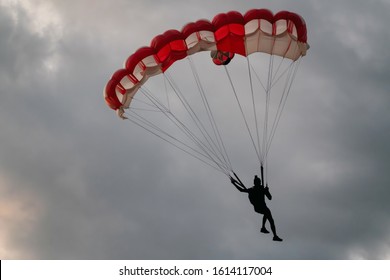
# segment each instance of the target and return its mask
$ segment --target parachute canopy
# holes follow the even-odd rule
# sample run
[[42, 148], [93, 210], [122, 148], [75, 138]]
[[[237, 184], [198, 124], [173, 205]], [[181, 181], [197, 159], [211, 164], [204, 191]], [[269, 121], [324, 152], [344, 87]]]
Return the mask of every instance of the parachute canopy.
[[284, 11], [279, 12], [275, 15], [267, 9], [251, 9], [243, 15], [237, 11], [233, 11], [216, 15], [211, 22], [207, 20], [200, 20], [186, 24], [181, 30], [169, 30], [155, 37], [151, 42], [150, 46], [141, 47], [126, 60], [124, 68], [116, 71], [106, 85], [104, 92], [104, 98], [109, 107], [117, 111], [119, 116], [123, 117], [124, 109], [128, 108], [133, 97], [139, 88], [146, 82], [149, 77], [165, 72], [175, 62], [195, 53], [203, 51], [213, 51], [212, 58], [217, 65], [227, 65], [235, 54], [246, 56], [256, 52], [262, 52], [290, 59], [294, 61], [305, 55], [308, 50], [306, 24], [302, 17], [295, 13]]

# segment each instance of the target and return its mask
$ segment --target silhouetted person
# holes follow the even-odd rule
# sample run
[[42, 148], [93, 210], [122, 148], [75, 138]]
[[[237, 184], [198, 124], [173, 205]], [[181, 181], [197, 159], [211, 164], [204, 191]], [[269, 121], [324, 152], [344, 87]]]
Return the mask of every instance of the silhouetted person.
[[261, 179], [256, 175], [254, 179], [254, 186], [248, 189], [236, 175], [237, 180], [231, 177], [230, 176], [231, 182], [240, 192], [248, 193], [249, 200], [254, 207], [255, 212], [263, 214], [262, 226], [260, 231], [263, 233], [269, 233], [265, 226], [267, 219], [269, 222], [274, 236], [273, 239], [275, 241], [283, 241], [280, 237], [277, 236], [276, 231], [275, 224], [270, 210], [267, 206], [265, 202], [265, 196], [270, 200], [272, 199], [268, 186], [264, 187], [261, 182]]

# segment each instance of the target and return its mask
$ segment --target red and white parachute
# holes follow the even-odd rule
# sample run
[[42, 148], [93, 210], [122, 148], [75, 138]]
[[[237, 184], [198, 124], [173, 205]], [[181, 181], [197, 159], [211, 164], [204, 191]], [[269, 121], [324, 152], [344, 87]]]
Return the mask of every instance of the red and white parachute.
[[[266, 9], [253, 9], [243, 14], [233, 11], [216, 15], [212, 21], [200, 20], [186, 24], [181, 30], [169, 30], [153, 38], [149, 46], [141, 47], [127, 58], [123, 68], [114, 73], [104, 89], [104, 98], [109, 107], [115, 110], [121, 118], [128, 119], [179, 148], [228, 175], [232, 172], [232, 166], [225, 145], [220, 123], [228, 122], [226, 115], [216, 118], [215, 108], [211, 101], [218, 90], [213, 89], [211, 94], [205, 88], [205, 84], [202, 80], [212, 77], [221, 82], [220, 76], [213, 74], [199, 53], [209, 53], [208, 59], [214, 62], [213, 68], [225, 69], [227, 79], [219, 84], [230, 84], [234, 103], [239, 113], [242, 125], [248, 133], [261, 165], [264, 165], [272, 139], [293, 80], [300, 58], [306, 55], [308, 49], [306, 24], [302, 17], [293, 12], [283, 11], [274, 14]], [[183, 73], [180, 66], [175, 70], [178, 61], [187, 61], [195, 85], [191, 91], [187, 88], [183, 91], [173, 77], [177, 73], [181, 82]], [[234, 84], [234, 79], [242, 74], [242, 69], [247, 69], [247, 85], [245, 93]], [[188, 140], [179, 137], [177, 132], [168, 132], [163, 124], [156, 123], [163, 118], [169, 120]], [[199, 92], [203, 107], [198, 113], [189, 100], [195, 92]], [[157, 86], [151, 83], [149, 88], [150, 78], [159, 74], [163, 77], [161, 85]], [[152, 107], [160, 112], [160, 116], [148, 116], [153, 114], [147, 108]], [[143, 111], [134, 109], [136, 102], [146, 105]], [[218, 106], [231, 101], [218, 97]], [[274, 110], [270, 99], [276, 99], [277, 106]], [[278, 94], [274, 94], [277, 83], [281, 84]], [[184, 107], [188, 117], [180, 117]], [[238, 67], [238, 74], [232, 74], [234, 67]], [[236, 63], [244, 63], [246, 67], [236, 66]], [[195, 130], [187, 122], [195, 124]], [[177, 101], [169, 100], [176, 96]], [[174, 108], [178, 103], [181, 109]], [[265, 107], [262, 112], [259, 107]], [[145, 112], [141, 117], [140, 111]], [[250, 97], [243, 97], [244, 93]]]

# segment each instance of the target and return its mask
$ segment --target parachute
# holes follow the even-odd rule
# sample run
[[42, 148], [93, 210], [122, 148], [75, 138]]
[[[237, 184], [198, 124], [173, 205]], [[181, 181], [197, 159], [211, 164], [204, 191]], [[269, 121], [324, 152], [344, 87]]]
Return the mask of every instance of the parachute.
[[[244, 129], [258, 161], [260, 165], [266, 167], [267, 156], [288, 95], [301, 58], [306, 55], [308, 49], [306, 24], [302, 17], [293, 12], [283, 11], [274, 14], [268, 9], [252, 9], [243, 14], [233, 11], [216, 15], [211, 21], [202, 19], [185, 25], [180, 31], [171, 29], [153, 38], [149, 46], [142, 47], [129, 56], [122, 68], [114, 73], [104, 89], [104, 97], [108, 106], [117, 112], [119, 117], [130, 121], [197, 159], [229, 176], [234, 172], [230, 154], [235, 154], [243, 147], [234, 147], [234, 142], [227, 146], [226, 141], [237, 136], [244, 137], [242, 132], [231, 132], [237, 128]], [[201, 53], [209, 54], [206, 59]], [[274, 99], [276, 106], [271, 105]], [[193, 82], [188, 82], [189, 76]]]

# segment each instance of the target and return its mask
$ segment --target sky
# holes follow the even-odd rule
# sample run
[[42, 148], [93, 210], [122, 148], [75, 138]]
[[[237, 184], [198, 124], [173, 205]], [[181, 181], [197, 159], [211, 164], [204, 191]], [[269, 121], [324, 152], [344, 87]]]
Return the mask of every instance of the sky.
[[[390, 181], [388, 174], [390, 167], [390, 69], [388, 16], [390, 12], [390, 1], [345, 0], [259, 1], [226, 0], [206, 1], [90, 0], [0, 0], [0, 259], [390, 259]], [[153, 37], [169, 29], [179, 29], [188, 22], [203, 18], [210, 19], [218, 13], [236, 10], [242, 13], [254, 8], [267, 8], [273, 11], [288, 10], [299, 14], [306, 20], [310, 49], [301, 63], [269, 156], [269, 182], [273, 200], [267, 203], [273, 214], [279, 235], [285, 240], [281, 243], [273, 242], [272, 236], [259, 234], [261, 216], [255, 213], [246, 196], [236, 190], [225, 176], [130, 123], [119, 119], [105, 104], [102, 91], [114, 71], [122, 67], [124, 60], [139, 47], [147, 45]], [[241, 177], [247, 186], [251, 185], [256, 168], [247, 161], [237, 161]], [[231, 140], [240, 142], [241, 136], [237, 134]]]

